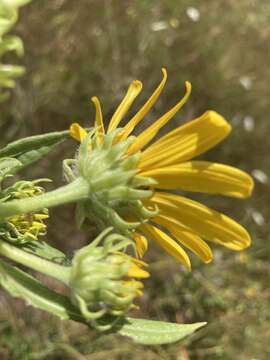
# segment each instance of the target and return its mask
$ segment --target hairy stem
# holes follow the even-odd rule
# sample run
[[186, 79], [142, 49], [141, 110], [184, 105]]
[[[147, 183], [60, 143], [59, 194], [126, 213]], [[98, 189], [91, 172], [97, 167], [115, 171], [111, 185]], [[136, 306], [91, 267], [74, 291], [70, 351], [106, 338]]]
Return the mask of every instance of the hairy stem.
[[0, 254], [10, 259], [27, 267], [59, 280], [67, 285], [69, 283], [70, 271], [71, 267], [57, 264], [45, 259], [29, 253], [25, 252], [25, 251], [2, 240], [0, 240]]
[[43, 208], [47, 208], [56, 206], [85, 199], [88, 197], [89, 190], [89, 186], [88, 182], [81, 177], [80, 177], [70, 183], [57, 189], [34, 197], [16, 200], [6, 201], [8, 202], [0, 204], [0, 220], [11, 216], [33, 212], [40, 210]]

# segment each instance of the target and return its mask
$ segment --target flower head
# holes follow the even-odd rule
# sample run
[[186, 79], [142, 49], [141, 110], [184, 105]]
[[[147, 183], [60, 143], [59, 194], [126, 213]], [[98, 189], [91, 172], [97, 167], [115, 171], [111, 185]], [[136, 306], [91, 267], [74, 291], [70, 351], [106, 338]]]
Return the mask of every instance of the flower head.
[[[0, 236], [6, 240], [18, 244], [22, 244], [38, 240], [39, 237], [46, 235], [47, 227], [44, 221], [49, 217], [48, 210], [44, 208], [37, 213], [30, 213], [11, 216], [0, 222]], [[12, 186], [2, 191], [1, 193], [0, 204], [15, 199], [23, 199], [36, 196], [44, 193], [44, 189], [38, 185], [39, 182], [45, 180], [38, 180], [36, 181], [19, 181]]]
[[[130, 245], [134, 245], [132, 241], [118, 234], [112, 234], [112, 228], [109, 228], [104, 231], [89, 245], [77, 251], [73, 259], [70, 280], [69, 284], [72, 290], [73, 302], [80, 308], [82, 315], [96, 327], [100, 327], [99, 323], [103, 322], [102, 330], [112, 327], [110, 321], [106, 325], [106, 316], [111, 315], [116, 318], [123, 315], [130, 309], [135, 306], [133, 302], [135, 298], [142, 295], [143, 284], [140, 280], [148, 277], [149, 273], [142, 269], [146, 264], [120, 251]], [[104, 240], [102, 247], [99, 245], [102, 240]]]
[[[139, 158], [136, 164], [136, 176], [143, 178], [150, 178], [155, 181], [150, 187], [153, 192], [149, 197], [142, 200], [143, 205], [149, 210], [160, 210], [146, 223], [133, 213], [130, 218], [140, 222], [133, 234], [133, 238], [136, 243], [138, 254], [142, 256], [147, 248], [147, 239], [153, 239], [166, 251], [190, 269], [191, 265], [189, 257], [181, 244], [207, 263], [212, 260], [212, 251], [206, 241], [217, 243], [233, 250], [242, 250], [250, 245], [250, 236], [242, 226], [227, 216], [209, 208], [202, 204], [171, 192], [171, 190], [179, 190], [217, 194], [241, 198], [249, 197], [253, 188], [253, 180], [248, 174], [236, 168], [227, 165], [193, 159], [221, 142], [231, 132], [231, 126], [223, 117], [214, 111], [207, 111], [201, 116], [169, 132], [151, 144], [149, 144], [156, 136], [161, 128], [167, 124], [186, 102], [191, 92], [191, 84], [186, 81], [186, 92], [183, 98], [173, 107], [136, 137], [132, 137], [132, 141], [125, 152], [126, 160], [137, 154]], [[95, 130], [98, 143], [104, 144], [108, 135], [113, 134], [113, 143], [118, 145], [127, 140], [134, 129], [148, 113], [158, 98], [165, 84], [167, 77], [166, 69], [162, 69], [163, 79], [150, 97], [138, 112], [118, 132], [114, 133], [135, 99], [142, 89], [142, 84], [136, 80], [130, 86], [125, 96], [112, 117], [106, 131], [104, 126], [100, 104], [96, 97], [92, 98], [96, 109]], [[87, 132], [79, 124], [75, 123], [70, 126], [70, 135], [81, 142], [86, 138]], [[131, 208], [131, 203], [126, 205]], [[128, 218], [130, 213], [126, 212]]]

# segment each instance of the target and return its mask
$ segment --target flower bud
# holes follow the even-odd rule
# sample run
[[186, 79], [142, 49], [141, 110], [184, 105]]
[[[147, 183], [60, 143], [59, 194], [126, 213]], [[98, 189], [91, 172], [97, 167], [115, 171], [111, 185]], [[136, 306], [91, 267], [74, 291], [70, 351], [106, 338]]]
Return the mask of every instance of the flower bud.
[[[103, 330], [109, 329], [113, 324], [112, 319], [115, 320], [120, 316], [124, 315], [130, 308], [134, 307], [133, 301], [138, 296], [142, 295], [141, 289], [144, 285], [136, 279], [146, 278], [150, 274], [141, 268], [145, 264], [119, 251], [130, 245], [133, 245], [132, 241], [118, 234], [109, 233], [112, 229], [110, 228], [105, 231], [89, 245], [78, 250], [73, 259], [69, 284], [72, 290], [72, 301], [79, 307], [82, 314], [92, 325]], [[98, 245], [103, 239], [103, 246]]]
[[[47, 208], [45, 208], [36, 213], [30, 213], [12, 216], [7, 218], [0, 222], [0, 236], [11, 243], [22, 244], [38, 240], [39, 237], [46, 235], [47, 226], [43, 221], [49, 217]], [[30, 181], [21, 181], [17, 182], [12, 186], [2, 191], [0, 195], [0, 204], [15, 199], [23, 199], [36, 196], [44, 193], [44, 189], [38, 185], [39, 182], [45, 180]]]

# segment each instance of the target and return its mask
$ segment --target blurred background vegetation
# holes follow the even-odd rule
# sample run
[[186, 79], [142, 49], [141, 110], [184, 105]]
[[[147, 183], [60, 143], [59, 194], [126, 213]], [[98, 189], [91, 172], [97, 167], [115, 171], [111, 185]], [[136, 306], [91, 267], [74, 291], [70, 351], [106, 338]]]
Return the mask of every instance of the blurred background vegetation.
[[[203, 265], [193, 257], [193, 273], [187, 274], [179, 264], [159, 251], [153, 243], [147, 256], [152, 276], [146, 283], [145, 293], [140, 302], [140, 309], [134, 316], [180, 322], [208, 321], [208, 327], [181, 343], [159, 347], [140, 347], [126, 339], [113, 336], [99, 336], [84, 326], [71, 321], [63, 321], [29, 307], [19, 300], [12, 299], [1, 291], [0, 314], [0, 358], [16, 360], [41, 359], [76, 359], [186, 360], [209, 359], [268, 360], [270, 356], [269, 342], [270, 300], [269, 277], [270, 273], [269, 190], [270, 162], [269, 120], [270, 38], [270, 0], [154, 0], [49, 0], [38, 0], [20, 9], [20, 19], [13, 33], [20, 36], [25, 44], [25, 57], [18, 60], [14, 54], [6, 54], [6, 62], [25, 66], [26, 74], [18, 82], [9, 100], [1, 105], [0, 129], [1, 133], [1, 145], [20, 137], [67, 128], [71, 122], [78, 121], [87, 126], [93, 119], [93, 108], [90, 103], [90, 96], [100, 96], [107, 121], [122, 97], [130, 81], [137, 78], [144, 82], [144, 90], [133, 108], [135, 112], [160, 80], [163, 65], [168, 69], [169, 79], [166, 89], [152, 112], [149, 121], [163, 113], [180, 98], [184, 90], [183, 81], [190, 80], [193, 85], [193, 93], [190, 101], [170, 125], [174, 127], [210, 108], [220, 112], [232, 123], [234, 130], [230, 138], [203, 157], [239, 167], [253, 174], [256, 182], [255, 195], [249, 200], [226, 199], [216, 196], [191, 196], [235, 218], [248, 228], [252, 235], [254, 245], [243, 254], [233, 253], [219, 247], [215, 247], [215, 261], [209, 265]], [[88, 240], [73, 227], [73, 206], [51, 210], [48, 240], [69, 254]], [[75, 143], [71, 141], [60, 147], [50, 156], [24, 174], [24, 178], [51, 177], [56, 185], [62, 183], [61, 160], [73, 155]]]

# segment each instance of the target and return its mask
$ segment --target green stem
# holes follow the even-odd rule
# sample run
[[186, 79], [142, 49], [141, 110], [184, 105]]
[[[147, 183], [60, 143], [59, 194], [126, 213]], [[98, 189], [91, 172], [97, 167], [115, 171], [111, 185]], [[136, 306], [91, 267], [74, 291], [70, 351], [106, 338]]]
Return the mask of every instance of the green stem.
[[6, 201], [8, 202], [0, 204], [0, 219], [2, 219], [16, 215], [28, 213], [37, 211], [43, 208], [47, 208], [56, 206], [85, 199], [88, 197], [89, 191], [89, 185], [87, 181], [81, 177], [80, 177], [70, 183], [57, 189], [34, 197], [16, 200]]
[[27, 267], [52, 277], [66, 284], [70, 283], [69, 282], [70, 274], [71, 267], [57, 264], [32, 254], [26, 252], [17, 247], [14, 246], [0, 239], [0, 254], [5, 256], [10, 259]]

